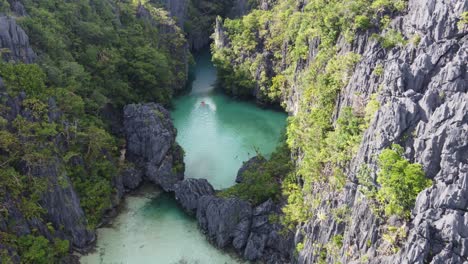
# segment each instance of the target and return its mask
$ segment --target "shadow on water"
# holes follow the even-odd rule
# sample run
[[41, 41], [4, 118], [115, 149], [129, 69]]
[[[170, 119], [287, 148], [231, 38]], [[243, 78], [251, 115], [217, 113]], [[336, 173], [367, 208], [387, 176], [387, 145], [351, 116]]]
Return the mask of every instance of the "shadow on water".
[[173, 218], [178, 219], [189, 221], [195, 221], [195, 219], [184, 212], [180, 206], [175, 199], [174, 194], [170, 193], [162, 193], [158, 196], [154, 197], [150, 200], [139, 210], [139, 214], [143, 217], [151, 219], [155, 221], [159, 221], [163, 218], [167, 218], [169, 215]]

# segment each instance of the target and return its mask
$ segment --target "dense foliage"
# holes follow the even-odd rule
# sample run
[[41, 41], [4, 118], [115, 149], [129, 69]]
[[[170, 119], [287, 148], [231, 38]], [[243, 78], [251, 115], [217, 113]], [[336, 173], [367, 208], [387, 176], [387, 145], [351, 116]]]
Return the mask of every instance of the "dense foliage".
[[275, 151], [268, 160], [259, 155], [257, 159], [261, 160], [254, 166], [248, 168], [242, 175], [242, 182], [222, 191], [220, 194], [223, 197], [237, 197], [251, 202], [255, 205], [262, 203], [269, 199], [278, 200], [281, 196], [281, 185], [283, 181], [293, 169], [289, 148], [284, 141]]
[[420, 192], [431, 185], [432, 181], [426, 178], [422, 166], [417, 163], [412, 163], [404, 157], [404, 149], [399, 145], [394, 144], [391, 148], [382, 150], [378, 157], [378, 172], [376, 182], [372, 177], [372, 171], [366, 166], [362, 166], [359, 171], [358, 179], [361, 186], [360, 191], [375, 204], [372, 207], [377, 215], [385, 215], [387, 216], [396, 215], [404, 219], [409, 218], [417, 196]]
[[[371, 29], [383, 32], [372, 36], [386, 49], [406, 44], [407, 40], [397, 31], [388, 29], [391, 16], [405, 9], [407, 2], [400, 0], [336, 0], [332, 1], [314, 0], [304, 3], [291, 0], [280, 0], [269, 10], [254, 10], [240, 19], [225, 19], [217, 38], [222, 40], [225, 35], [226, 43], [216, 43], [212, 45], [214, 63], [219, 68], [219, 77], [224, 88], [230, 93], [238, 95], [254, 95], [262, 101], [285, 103], [292, 96], [300, 95], [299, 106], [294, 116], [290, 117], [287, 133], [287, 141], [296, 161], [295, 173], [285, 179], [282, 185], [283, 193], [288, 199], [288, 204], [283, 208], [284, 214], [283, 224], [292, 226], [309, 218], [324, 201], [324, 195], [338, 191], [343, 187], [346, 179], [345, 172], [361, 141], [362, 134], [372, 119], [379, 106], [376, 93], [369, 99], [356, 106], [342, 108], [338, 119], [334, 120], [337, 98], [342, 88], [346, 86], [349, 74], [360, 60], [360, 56], [356, 54], [339, 52], [338, 43], [352, 42], [356, 34]], [[383, 74], [384, 68], [376, 66], [375, 75], [379, 76]]]
[[[254, 10], [240, 19], [225, 19], [223, 26], [224, 33], [229, 40], [228, 47], [217, 47], [213, 44], [213, 60], [219, 70], [219, 76], [223, 87], [230, 93], [238, 95], [251, 95], [256, 88], [256, 96], [265, 101], [279, 102], [287, 96], [292, 84], [296, 82], [293, 77], [300, 71], [304, 70], [313, 45], [317, 45], [317, 54], [314, 62], [308, 68], [312, 70], [323, 69], [335, 53], [334, 47], [340, 35], [347, 41], [352, 41], [356, 33], [369, 28], [387, 28], [392, 13], [403, 10], [407, 4], [402, 0], [337, 0], [331, 1], [315, 0], [302, 4], [292, 0], [281, 0], [276, 3], [272, 10]], [[387, 48], [405, 42], [400, 36], [391, 31], [382, 38], [382, 45]], [[305, 87], [314, 80], [310, 79], [298, 85]]]
[[[72, 184], [80, 198], [80, 205], [85, 211], [87, 227], [92, 230], [99, 224], [104, 213], [112, 206], [116, 191], [112, 186], [122, 167], [127, 165], [119, 161], [119, 150], [124, 144], [119, 135], [111, 134], [109, 121], [101, 116], [105, 109], [119, 109], [125, 104], [135, 102], [154, 101], [168, 106], [175, 91], [184, 87], [188, 55], [184, 35], [163, 9], [153, 7], [150, 2], [141, 7], [137, 1], [71, 1], [49, 0], [43, 1], [23, 0], [28, 16], [17, 18], [17, 22], [25, 29], [38, 56], [34, 64], [0, 60], [0, 75], [5, 86], [0, 95], [0, 219], [17, 218], [46, 223], [44, 209], [41, 205], [41, 198], [46, 191]], [[27, 236], [17, 234], [16, 225], [22, 225], [11, 220], [6, 233], [0, 234], [0, 259], [7, 262], [13, 251], [20, 255], [22, 263], [54, 263], [69, 252], [69, 241], [52, 238], [54, 233], [64, 227], [48, 224], [46, 236], [43, 230], [32, 230]], [[10, 13], [8, 1], [0, 1], [0, 12]], [[17, 108], [22, 111], [12, 120], [10, 112]], [[118, 111], [110, 114], [119, 115]]]
[[86, 112], [96, 112], [103, 104], [110, 102], [120, 106], [128, 102], [155, 101], [168, 104], [174, 89], [185, 80], [184, 65], [186, 63], [182, 56], [173, 56], [178, 53], [184, 53], [185, 41], [181, 32], [170, 26], [173, 22], [169, 19], [166, 11], [146, 5], [152, 16], [147, 19], [137, 19], [138, 9], [136, 5], [120, 1], [82, 1], [64, 2], [59, 0], [37, 1], [24, 0], [29, 16], [21, 18], [20, 22], [32, 40], [33, 47], [39, 56], [38, 64], [45, 70], [49, 86], [62, 87], [84, 98]]
[[379, 156], [378, 163], [380, 171], [378, 172], [377, 179], [377, 183], [381, 185], [377, 193], [377, 198], [380, 203], [384, 205], [384, 211], [386, 215], [391, 215], [395, 214], [404, 217], [410, 217], [410, 211], [413, 207], [417, 196], [420, 192], [431, 185], [432, 181], [426, 178], [421, 165], [416, 163], [411, 163], [403, 157], [404, 151], [400, 145], [393, 145], [391, 149], [384, 149]]

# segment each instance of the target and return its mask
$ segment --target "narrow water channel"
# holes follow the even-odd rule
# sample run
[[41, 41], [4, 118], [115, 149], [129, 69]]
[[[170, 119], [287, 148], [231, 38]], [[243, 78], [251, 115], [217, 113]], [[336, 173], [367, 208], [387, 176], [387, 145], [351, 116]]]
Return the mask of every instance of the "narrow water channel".
[[236, 172], [241, 166], [243, 162], [256, 155], [256, 151], [268, 156], [276, 147], [281, 133], [285, 126], [286, 114], [275, 111], [262, 109], [252, 103], [235, 100], [214, 89], [216, 80], [216, 70], [212, 64], [209, 49], [196, 56], [195, 80], [192, 85], [191, 93], [174, 99], [175, 111], [171, 112], [178, 132], [177, 141], [185, 149], [186, 178], [205, 178], [217, 189], [227, 188], [234, 184]]
[[[275, 148], [286, 121], [286, 114], [259, 108], [252, 103], [236, 101], [215, 90], [216, 71], [211, 62], [210, 52], [206, 50], [196, 56], [195, 80], [192, 85], [191, 92], [174, 100], [175, 110], [171, 113], [178, 132], [177, 142], [185, 149], [186, 178], [206, 178], [217, 189], [233, 186], [237, 171], [244, 161], [253, 156], [257, 151], [268, 156]], [[169, 194], [164, 194], [154, 187], [146, 186], [134, 194], [127, 197], [121, 213], [109, 226], [98, 229], [98, 238], [95, 252], [81, 258], [82, 264], [94, 264], [103, 263], [107, 264], [122, 263], [142, 264], [147, 263], [170, 264], [228, 264], [243, 263], [231, 255], [212, 246], [198, 229], [196, 221], [184, 213]]]

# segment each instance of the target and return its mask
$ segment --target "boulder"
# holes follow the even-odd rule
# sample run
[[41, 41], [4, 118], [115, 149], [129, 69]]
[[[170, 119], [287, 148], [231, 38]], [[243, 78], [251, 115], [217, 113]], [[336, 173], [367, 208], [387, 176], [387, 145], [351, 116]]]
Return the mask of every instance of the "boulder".
[[143, 175], [142, 171], [134, 168], [126, 168], [122, 173], [122, 183], [125, 188], [129, 190], [132, 190], [138, 187], [141, 183], [143, 179]]
[[174, 167], [183, 162], [182, 152], [175, 141], [176, 135], [176, 130], [174, 127], [168, 111], [160, 105], [153, 103], [146, 104], [135, 104], [127, 105], [124, 109], [124, 131], [127, 141], [126, 159], [136, 164], [136, 166], [144, 171], [144, 177], [148, 180], [159, 185], [166, 191], [173, 191], [175, 184], [183, 179], [183, 171]]
[[197, 218], [200, 228], [205, 232], [211, 242], [212, 241], [218, 248], [224, 248], [231, 244], [238, 250], [242, 249], [245, 245], [249, 235], [252, 213], [252, 208], [249, 203], [236, 198], [232, 198], [224, 199], [209, 195], [199, 197], [198, 203]]
[[192, 214], [195, 214], [198, 205], [198, 201], [200, 197], [207, 195], [213, 195], [215, 191], [209, 182], [205, 179], [186, 179], [176, 184], [175, 189], [175, 198], [182, 206], [186, 211]]
[[293, 243], [292, 234], [287, 233], [283, 234], [283, 228], [280, 224], [270, 221], [271, 216], [279, 213], [280, 211], [277, 205], [276, 206], [271, 199], [263, 203], [253, 209], [251, 230], [244, 252], [244, 258], [250, 261], [264, 260], [267, 263], [287, 263], [290, 258], [290, 253]]

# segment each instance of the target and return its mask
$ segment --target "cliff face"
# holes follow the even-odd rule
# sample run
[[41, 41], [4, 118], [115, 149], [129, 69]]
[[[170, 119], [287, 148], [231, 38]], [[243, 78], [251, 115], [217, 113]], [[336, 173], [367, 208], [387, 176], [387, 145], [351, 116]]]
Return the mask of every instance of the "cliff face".
[[158, 0], [157, 3], [165, 8], [177, 23], [178, 27], [184, 30], [186, 34], [190, 49], [195, 52], [207, 46], [211, 41], [212, 30], [217, 15], [227, 16], [233, 18], [239, 17], [247, 13], [250, 9], [252, 4], [245, 0], [223, 0], [219, 1], [207, 0]]
[[[467, 141], [468, 118], [467, 105], [468, 78], [466, 65], [468, 44], [467, 31], [457, 27], [457, 22], [462, 12], [468, 9], [465, 1], [409, 1], [407, 14], [392, 19], [392, 27], [400, 31], [409, 38], [417, 34], [422, 38], [420, 42], [387, 51], [381, 48], [378, 43], [369, 39], [369, 34], [362, 34], [351, 44], [340, 44], [341, 52], [351, 51], [362, 55], [362, 60], [356, 66], [347, 86], [343, 89], [338, 99], [336, 112], [340, 113], [344, 106], [358, 106], [364, 98], [368, 99], [382, 87], [378, 99], [381, 106], [364, 135], [361, 145], [347, 172], [348, 183], [344, 191], [331, 198], [336, 203], [333, 207], [323, 206], [317, 210], [329, 211], [344, 205], [351, 209], [350, 221], [345, 226], [330, 218], [324, 222], [313, 219], [299, 230], [305, 231], [306, 245], [299, 258], [299, 262], [306, 263], [317, 261], [317, 256], [313, 248], [313, 243], [329, 241], [332, 236], [343, 233], [343, 246], [338, 257], [332, 259], [346, 263], [367, 259], [372, 263], [460, 263], [467, 260], [466, 237], [461, 227], [467, 223], [468, 217], [465, 211], [468, 194], [465, 183], [468, 176]], [[356, 178], [361, 164], [375, 166], [378, 153], [393, 143], [398, 143], [405, 147], [407, 158], [423, 165], [427, 177], [434, 180], [433, 186], [420, 193], [413, 211], [411, 223], [406, 224], [409, 232], [398, 254], [387, 256], [385, 249], [390, 245], [381, 235], [386, 232], [384, 225], [394, 223], [382, 221], [373, 216], [364, 196], [359, 192]], [[376, 76], [373, 72], [379, 63], [385, 70], [383, 76]], [[296, 109], [295, 100], [290, 100], [289, 109]]]
[[[465, 182], [468, 176], [467, 139], [468, 119], [467, 106], [468, 100], [467, 49], [468, 45], [467, 26], [459, 23], [461, 14], [468, 9], [467, 1], [410, 0], [404, 12], [394, 14], [387, 29], [378, 34], [384, 35], [391, 30], [401, 33], [408, 43], [385, 49], [373, 34], [378, 32], [374, 28], [357, 31], [354, 40], [350, 42], [341, 34], [337, 40], [336, 53], [343, 55], [352, 52], [360, 55], [360, 61], [350, 70], [348, 80], [336, 98], [333, 119], [335, 123], [347, 106], [359, 112], [376, 93], [380, 108], [372, 117], [358, 149], [345, 169], [346, 181], [344, 188], [336, 191], [325, 183], [315, 183], [304, 196], [321, 198], [307, 221], [298, 226], [296, 234], [296, 244], [301, 245], [297, 259], [298, 263], [315, 263], [320, 261], [350, 263], [462, 263], [467, 261], [466, 232], [464, 228], [468, 220], [466, 210], [468, 193]], [[369, 166], [373, 171], [371, 176], [375, 183], [378, 154], [393, 143], [403, 145], [406, 159], [422, 164], [427, 177], [433, 180], [433, 185], [419, 194], [409, 222], [394, 218], [382, 218], [373, 213], [371, 201], [359, 191], [362, 187], [357, 177], [363, 164]], [[316, 59], [322, 41], [318, 38], [308, 41], [307, 56], [298, 60], [287, 89], [281, 100], [288, 111], [293, 115], [311, 106], [301, 103], [306, 95], [300, 79], [303, 74]], [[277, 76], [286, 67], [285, 60], [289, 43], [285, 42], [280, 57], [269, 61], [268, 48], [257, 35], [256, 51], [252, 54], [246, 53], [232, 64], [254, 61], [258, 57], [265, 58], [256, 68], [261, 74], [250, 74], [256, 82], [254, 91], [269, 89], [272, 76]], [[219, 20], [216, 27], [215, 50], [231, 50], [231, 40]], [[388, 231], [394, 227], [403, 229], [401, 236]], [[308, 12], [302, 9], [308, 1], [297, 3], [299, 12]], [[273, 31], [262, 32], [264, 36], [275, 36]], [[336, 213], [341, 210], [348, 212], [337, 218]], [[331, 242], [339, 237], [337, 244]]]
[[28, 37], [24, 31], [16, 22], [14, 18], [5, 16], [0, 16], [0, 53], [4, 61], [23, 61], [27, 63], [31, 63], [36, 59], [36, 55], [29, 44], [29, 40]]
[[293, 235], [291, 232], [285, 232], [282, 226], [278, 223], [271, 220], [271, 217], [279, 213], [280, 207], [269, 200], [257, 206], [252, 206], [250, 203], [237, 198], [223, 198], [217, 197], [213, 188], [205, 179], [186, 179], [175, 185], [175, 197], [187, 212], [196, 216], [200, 228], [206, 235], [209, 240], [217, 247], [222, 249], [232, 247], [240, 256], [249, 261], [261, 261], [266, 263], [275, 264], [287, 263], [291, 258], [292, 253]]
[[[65, 169], [66, 164], [59, 153], [53, 153], [49, 158], [32, 158], [26, 155], [19, 159], [17, 169], [22, 175], [27, 175], [35, 183], [30, 189], [38, 192], [39, 197], [38, 202], [45, 213], [31, 217], [31, 208], [25, 210], [22, 199], [29, 199], [34, 200], [29, 192], [25, 190], [21, 197], [15, 196], [8, 187], [2, 190], [3, 197], [1, 203], [2, 207], [8, 213], [0, 215], [0, 231], [13, 234], [19, 237], [37, 232], [49, 239], [58, 238], [69, 240], [72, 247], [83, 248], [96, 239], [94, 231], [87, 228], [87, 219], [80, 204], [80, 200]], [[9, 123], [1, 129], [7, 131], [21, 133], [14, 128], [13, 122], [23, 118], [32, 124], [36, 124], [41, 121], [34, 117], [24, 103], [29, 98], [23, 93], [16, 97], [12, 97], [5, 93], [1, 93], [0, 97], [3, 102], [2, 106], [9, 111], [2, 111], [0, 116]], [[53, 117], [58, 117], [54, 107], [55, 101], [51, 98], [48, 110], [49, 122], [53, 123], [59, 121]], [[55, 144], [59, 145], [65, 144], [64, 139], [57, 135], [57, 136], [40, 144]], [[30, 147], [37, 143], [30, 142], [33, 138], [21, 137], [19, 144]], [[2, 171], [4, 177], [16, 177], [12, 171]], [[10, 158], [14, 159], [16, 154], [10, 153]], [[14, 256], [17, 254], [11, 251], [10, 256]], [[8, 153], [2, 152], [2, 156]]]
[[159, 0], [161, 5], [163, 5], [168, 12], [169, 12], [172, 17], [174, 17], [179, 28], [183, 29], [187, 18], [187, 13], [189, 2], [191, 0]]
[[168, 111], [161, 106], [156, 104], [148, 104], [144, 105], [129, 105], [124, 108], [124, 128], [127, 141], [127, 146], [126, 157], [141, 169], [146, 179], [160, 186], [166, 191], [173, 191], [175, 184], [184, 178], [183, 152], [175, 141], [176, 135], [176, 130], [173, 125]]
[[[176, 72], [185, 76], [188, 76], [189, 64], [189, 46], [187, 42], [175, 41], [175, 39], [183, 39], [183, 22], [180, 26], [180, 19], [175, 23], [172, 19], [160, 18], [168, 15], [164, 10], [157, 10], [150, 6], [139, 5], [137, 9], [137, 17], [146, 21], [159, 30], [159, 36], [164, 46], [168, 47], [169, 51], [172, 55], [172, 60], [180, 62], [176, 67]], [[184, 78], [173, 84], [174, 90], [181, 90], [185, 88], [187, 78]], [[175, 11], [169, 8], [171, 16], [176, 18], [182, 14], [185, 14], [185, 11]], [[172, 1], [175, 3], [178, 1]]]
[[[4, 186], [0, 187], [2, 194], [0, 202], [3, 212], [0, 216], [0, 232], [18, 237], [34, 234], [35, 236], [40, 235], [50, 240], [59, 239], [66, 239], [74, 249], [85, 250], [96, 239], [94, 227], [90, 227], [89, 216], [84, 212], [82, 204], [83, 198], [89, 203], [88, 197], [81, 197], [76, 191], [80, 182], [73, 174], [77, 168], [89, 168], [96, 165], [87, 161], [85, 153], [77, 153], [67, 161], [66, 157], [72, 148], [72, 138], [66, 138], [60, 134], [53, 135], [50, 139], [39, 142], [28, 142], [38, 137], [34, 134], [27, 137], [20, 136], [18, 150], [25, 156], [18, 159], [16, 169], [20, 174], [30, 178], [32, 182], [22, 183], [30, 185], [19, 198], [12, 187]], [[183, 179], [183, 155], [180, 149], [175, 143], [175, 131], [167, 111], [159, 105], [151, 104], [137, 111], [138, 106], [132, 105], [126, 107], [125, 123], [127, 139], [128, 160], [136, 163], [134, 168], [130, 167], [123, 169], [121, 174], [108, 175], [112, 180], [106, 188], [113, 188], [112, 201], [104, 211], [109, 212], [118, 205], [125, 191], [136, 189], [144, 180], [150, 181], [168, 190], [172, 190], [174, 184]], [[25, 133], [16, 129], [15, 123], [22, 119], [27, 119], [30, 125], [40, 125], [42, 121], [35, 118], [30, 109], [26, 107], [28, 98], [24, 93], [16, 97], [12, 97], [5, 93], [0, 93], [1, 106], [9, 111], [2, 111], [0, 117], [8, 123], [2, 127], [4, 138], [11, 133]], [[67, 120], [62, 119], [62, 113], [57, 110], [55, 100], [50, 97], [48, 111], [50, 124], [67, 127], [71, 129]], [[24, 150], [34, 144], [39, 148], [48, 148], [49, 143], [53, 149], [48, 156], [34, 157]], [[25, 205], [23, 199], [36, 199], [41, 209], [41, 213], [37, 213]], [[13, 249], [5, 255], [1, 254], [0, 259], [7, 256], [15, 263], [22, 259]], [[17, 176], [11, 170], [2, 170], [4, 180], [8, 181]], [[2, 145], [2, 156], [9, 154], [11, 159], [15, 159], [16, 154], [5, 152]], [[109, 158], [108, 150], [101, 148], [102, 153]], [[0, 249], [9, 248], [1, 242]], [[119, 166], [113, 162], [112, 166]]]

